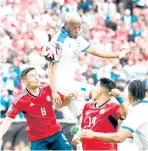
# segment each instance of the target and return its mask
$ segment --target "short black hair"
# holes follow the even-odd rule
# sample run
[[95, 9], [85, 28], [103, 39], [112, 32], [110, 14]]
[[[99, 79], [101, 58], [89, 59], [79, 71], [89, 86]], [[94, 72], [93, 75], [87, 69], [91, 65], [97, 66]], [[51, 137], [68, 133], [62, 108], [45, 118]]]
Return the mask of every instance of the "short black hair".
[[146, 93], [147, 89], [146, 91], [146, 85], [144, 84], [145, 83], [139, 80], [134, 80], [130, 82], [128, 86], [128, 91], [134, 98], [134, 100], [140, 100], [138, 99], [143, 100], [145, 97]]
[[33, 67], [28, 67], [30, 68], [25, 68], [25, 69], [21, 71], [21, 76], [20, 74], [21, 79], [27, 75], [27, 73], [33, 70], [35, 70], [35, 68]]
[[109, 93], [112, 89], [115, 89], [117, 87], [115, 82], [111, 79], [107, 78], [101, 78], [100, 81], [100, 86], [105, 88], [108, 89]]

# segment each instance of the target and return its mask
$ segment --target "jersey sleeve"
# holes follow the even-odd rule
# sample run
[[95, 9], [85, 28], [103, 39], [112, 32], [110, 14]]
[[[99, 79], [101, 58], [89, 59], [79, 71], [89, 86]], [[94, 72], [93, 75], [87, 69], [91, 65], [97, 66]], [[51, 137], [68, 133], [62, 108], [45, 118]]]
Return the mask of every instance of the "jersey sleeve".
[[14, 103], [12, 103], [9, 108], [6, 114], [6, 116], [7, 116], [14, 119], [17, 115], [18, 114], [21, 112], [20, 108]]
[[80, 52], [84, 52], [88, 50], [90, 47], [90, 46], [89, 42], [84, 39], [83, 37], [80, 37]]
[[88, 104], [85, 104], [84, 108], [83, 109], [82, 113], [81, 126], [82, 130], [83, 129], [85, 122], [84, 124], [85, 112], [86, 114]]
[[121, 126], [121, 128], [126, 129], [132, 132], [132, 133], [136, 131], [136, 129], [143, 123], [142, 120], [142, 116], [141, 118], [140, 113], [136, 113], [138, 112], [133, 108], [131, 109], [130, 110], [128, 113], [126, 118], [123, 122]]

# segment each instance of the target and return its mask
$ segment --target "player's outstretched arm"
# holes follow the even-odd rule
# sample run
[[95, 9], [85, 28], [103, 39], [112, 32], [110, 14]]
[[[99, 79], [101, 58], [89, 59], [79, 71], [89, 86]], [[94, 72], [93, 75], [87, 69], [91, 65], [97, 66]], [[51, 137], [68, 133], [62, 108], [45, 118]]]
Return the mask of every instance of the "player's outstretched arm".
[[9, 117], [6, 117], [3, 121], [1, 125], [0, 126], [0, 139], [2, 139], [3, 135], [7, 132], [12, 123], [14, 119]]
[[57, 93], [56, 84], [56, 71], [58, 63], [56, 62], [50, 62], [49, 65], [49, 82], [51, 89], [52, 93], [52, 97], [54, 105], [58, 108], [62, 106], [62, 103], [60, 95]]
[[88, 138], [92, 139], [93, 138], [108, 142], [120, 143], [124, 141], [124, 140], [132, 135], [131, 131], [127, 130], [129, 129], [124, 129], [120, 128], [120, 130], [118, 132], [114, 133], [106, 133], [94, 132], [91, 130], [83, 130], [79, 133], [79, 137], [82, 138]]
[[89, 50], [88, 48], [86, 52], [92, 54], [92, 55], [104, 58], [120, 58], [120, 59], [125, 57], [130, 54], [130, 50], [128, 49], [123, 49], [119, 52], [109, 52], [101, 51], [97, 51], [94, 49], [90, 47]]

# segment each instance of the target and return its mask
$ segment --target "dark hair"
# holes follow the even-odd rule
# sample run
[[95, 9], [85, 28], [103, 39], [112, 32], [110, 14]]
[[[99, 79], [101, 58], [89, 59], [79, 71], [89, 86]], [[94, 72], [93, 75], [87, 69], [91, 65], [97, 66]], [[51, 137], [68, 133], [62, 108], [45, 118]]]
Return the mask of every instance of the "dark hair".
[[130, 82], [128, 86], [128, 93], [129, 91], [134, 98], [134, 100], [140, 100], [138, 99], [143, 100], [146, 94], [146, 87], [144, 83], [142, 81], [138, 80], [134, 80]]
[[112, 79], [106, 78], [101, 78], [100, 81], [100, 86], [105, 88], [109, 90], [110, 92], [111, 90], [116, 88], [116, 84]]
[[30, 68], [25, 68], [25, 69], [21, 71], [21, 76], [20, 74], [21, 78], [22, 79], [25, 75], [26, 77], [27, 73], [33, 70], [35, 70], [35, 68], [33, 67], [28, 67]]

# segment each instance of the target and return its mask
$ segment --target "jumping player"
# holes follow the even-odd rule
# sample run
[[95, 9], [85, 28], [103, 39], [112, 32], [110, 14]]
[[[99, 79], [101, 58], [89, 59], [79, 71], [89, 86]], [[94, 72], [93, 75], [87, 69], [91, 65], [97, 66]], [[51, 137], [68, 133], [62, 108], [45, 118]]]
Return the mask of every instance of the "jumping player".
[[[91, 94], [90, 94], [92, 87], [92, 86], [86, 83], [80, 82], [74, 80], [75, 74], [78, 64], [78, 56], [80, 52], [85, 52], [93, 55], [98, 57], [107, 58], [121, 58], [125, 57], [129, 54], [129, 50], [128, 49], [124, 49], [118, 53], [119, 52], [108, 52], [102, 51], [104, 52], [97, 50], [97, 51], [93, 49], [90, 45], [83, 37], [78, 34], [80, 34], [81, 26], [82, 23], [80, 15], [78, 13], [70, 12], [70, 14], [69, 12], [65, 18], [65, 20], [64, 25], [59, 33], [53, 37], [50, 43], [60, 43], [62, 48], [62, 58], [60, 54], [61, 60], [57, 63], [51, 63], [50, 66], [49, 75], [52, 92], [53, 101], [59, 103], [59, 107], [61, 104], [60, 97], [58, 93], [56, 92], [58, 91], [63, 94], [65, 94], [68, 92], [77, 92], [79, 97], [83, 99], [88, 99]], [[43, 49], [43, 52], [47, 50], [45, 45]], [[47, 58], [49, 54], [48, 55], [48, 51], [44, 56]]]

